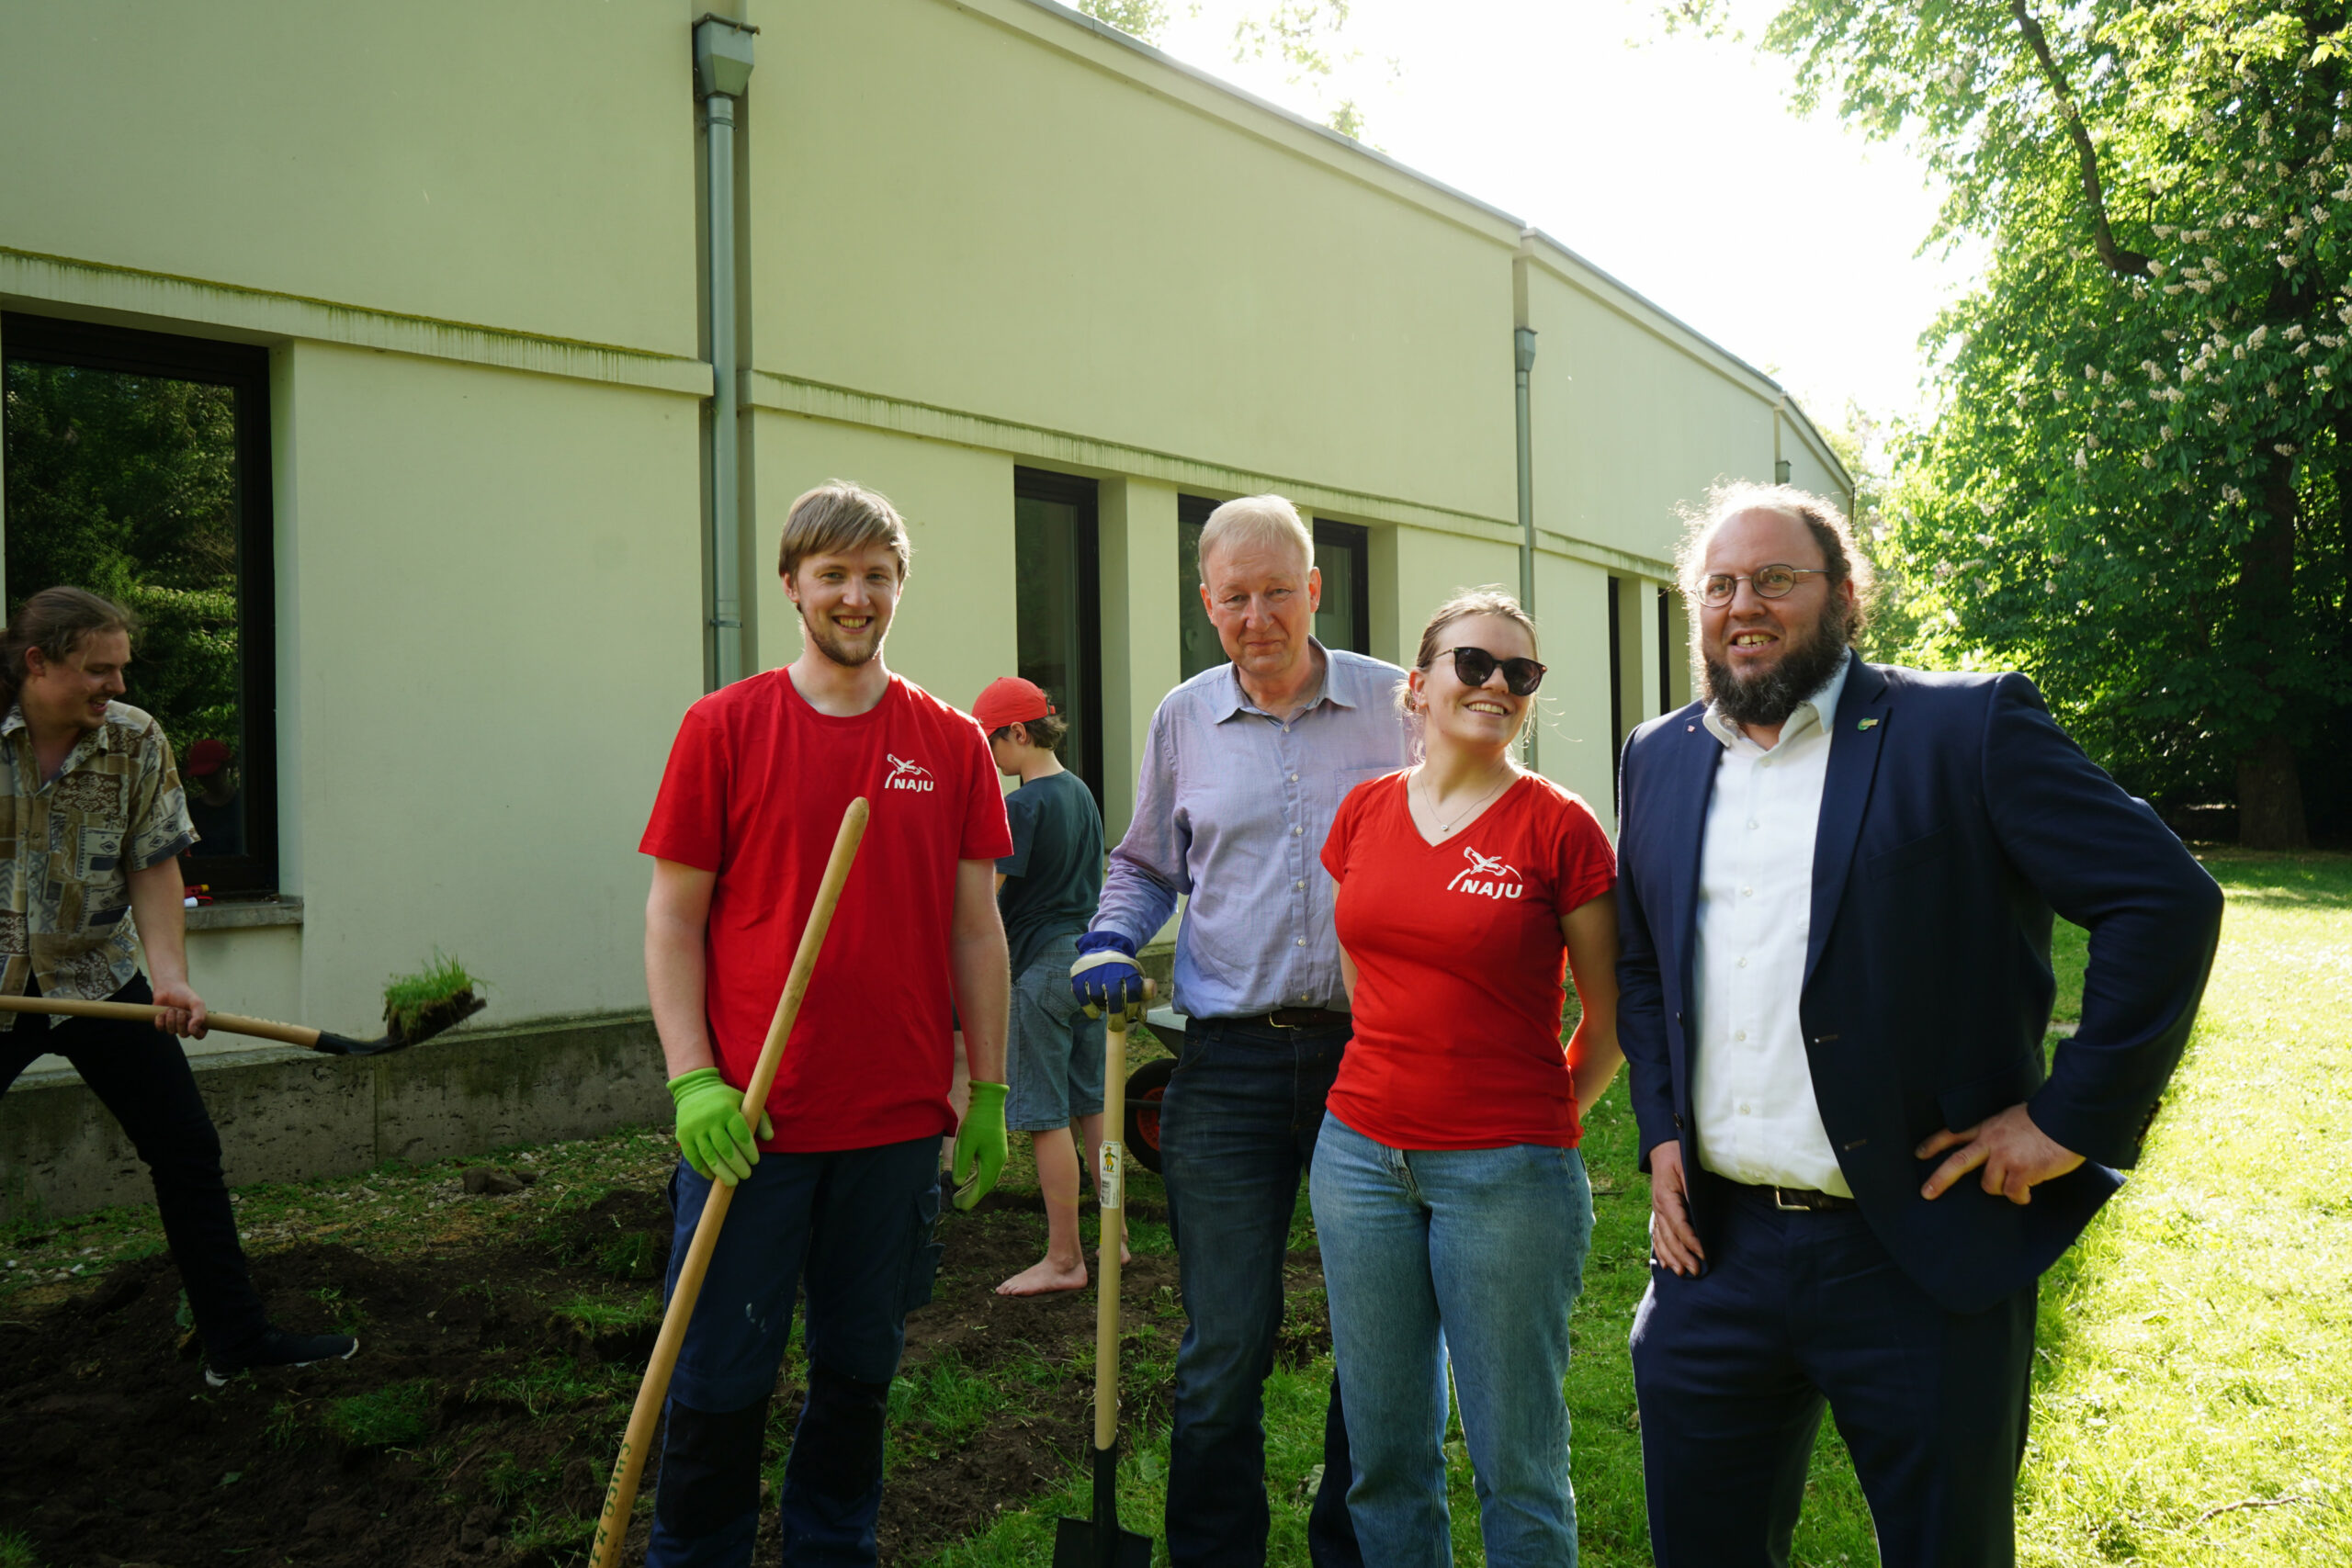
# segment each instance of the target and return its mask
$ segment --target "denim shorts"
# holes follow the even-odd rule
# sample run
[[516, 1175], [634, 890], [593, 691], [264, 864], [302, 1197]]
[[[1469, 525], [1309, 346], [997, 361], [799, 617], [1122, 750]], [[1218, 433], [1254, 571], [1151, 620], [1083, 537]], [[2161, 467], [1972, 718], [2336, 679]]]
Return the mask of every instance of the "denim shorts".
[[1007, 1129], [1017, 1132], [1039, 1132], [1065, 1126], [1074, 1117], [1096, 1114], [1102, 1110], [1105, 1021], [1085, 1017], [1074, 997], [1069, 971], [1077, 957], [1076, 933], [1051, 941], [1012, 984], [1007, 1046]]

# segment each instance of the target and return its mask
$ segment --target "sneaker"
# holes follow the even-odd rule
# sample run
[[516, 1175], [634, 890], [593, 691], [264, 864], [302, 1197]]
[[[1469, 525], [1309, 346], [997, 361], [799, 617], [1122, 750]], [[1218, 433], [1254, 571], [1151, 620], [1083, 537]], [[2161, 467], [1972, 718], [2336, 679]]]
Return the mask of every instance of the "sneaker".
[[335, 1334], [291, 1334], [272, 1326], [250, 1350], [235, 1358], [208, 1355], [204, 1375], [209, 1385], [219, 1389], [241, 1373], [258, 1368], [285, 1367], [300, 1368], [328, 1359], [349, 1359], [359, 1347], [356, 1337]]

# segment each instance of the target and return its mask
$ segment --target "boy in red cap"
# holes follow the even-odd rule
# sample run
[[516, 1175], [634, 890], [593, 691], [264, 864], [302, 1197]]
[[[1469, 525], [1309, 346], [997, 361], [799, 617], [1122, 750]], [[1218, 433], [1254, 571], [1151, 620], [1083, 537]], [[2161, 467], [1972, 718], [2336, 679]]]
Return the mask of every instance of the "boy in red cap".
[[1080, 1015], [1067, 977], [1099, 897], [1103, 874], [1103, 829], [1092, 794], [1056, 754], [1068, 728], [1038, 685], [1011, 675], [992, 682], [973, 707], [998, 768], [1023, 782], [1005, 800], [1014, 851], [998, 862], [998, 901], [1009, 944], [1012, 993], [1007, 1040], [1007, 1131], [1030, 1133], [1050, 1229], [1046, 1258], [999, 1285], [999, 1293], [1018, 1296], [1080, 1289], [1088, 1280], [1079, 1229], [1080, 1166], [1069, 1122], [1080, 1118], [1093, 1160], [1102, 1135], [1103, 1023]]

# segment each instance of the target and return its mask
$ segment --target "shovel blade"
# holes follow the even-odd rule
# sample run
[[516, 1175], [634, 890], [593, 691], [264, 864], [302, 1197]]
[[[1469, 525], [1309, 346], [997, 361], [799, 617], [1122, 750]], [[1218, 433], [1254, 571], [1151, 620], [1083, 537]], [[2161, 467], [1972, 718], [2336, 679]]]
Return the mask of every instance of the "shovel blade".
[[1058, 1518], [1052, 1568], [1151, 1568], [1151, 1542], [1148, 1538], [1123, 1528], [1117, 1529], [1109, 1554], [1105, 1554], [1094, 1523], [1065, 1517]]

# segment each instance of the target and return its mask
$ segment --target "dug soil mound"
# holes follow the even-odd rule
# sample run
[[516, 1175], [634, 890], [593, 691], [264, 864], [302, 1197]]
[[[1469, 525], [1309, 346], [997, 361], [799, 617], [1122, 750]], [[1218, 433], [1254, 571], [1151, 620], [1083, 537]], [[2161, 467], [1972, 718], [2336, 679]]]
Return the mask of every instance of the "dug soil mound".
[[[18, 1301], [0, 1325], [0, 1425], [9, 1459], [0, 1469], [0, 1529], [19, 1533], [43, 1568], [243, 1568], [284, 1562], [329, 1568], [526, 1567], [581, 1562], [659, 1320], [658, 1283], [670, 1248], [670, 1213], [659, 1191], [615, 1190], [493, 1244], [380, 1259], [335, 1244], [302, 1244], [257, 1258], [254, 1271], [275, 1321], [293, 1328], [347, 1327], [362, 1339], [355, 1360], [250, 1374], [209, 1390], [187, 1333], [177, 1271], [164, 1256], [121, 1264], [76, 1296], [38, 1306]], [[1093, 1292], [1026, 1300], [998, 1298], [993, 1286], [1041, 1255], [1044, 1225], [1033, 1196], [943, 1220], [944, 1256], [933, 1303], [910, 1319], [908, 1356], [891, 1401], [891, 1468], [879, 1529], [883, 1562], [914, 1563], [1063, 1481], [1089, 1441]], [[1137, 1257], [1124, 1286], [1127, 1421], [1165, 1421], [1167, 1366], [1180, 1325], [1172, 1256]], [[764, 1472], [777, 1478], [802, 1390], [797, 1354], [781, 1378]], [[1329, 1342], [1317, 1311], [1285, 1328], [1285, 1358], [1311, 1356]], [[1294, 1295], [1316, 1285], [1312, 1253], [1293, 1258]], [[647, 1477], [630, 1558], [640, 1560], [653, 1483]], [[773, 1561], [775, 1517], [766, 1506], [759, 1560]]]

